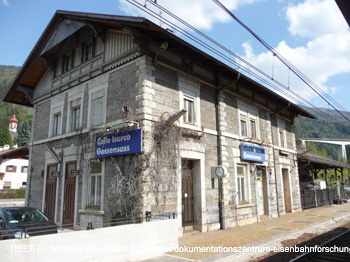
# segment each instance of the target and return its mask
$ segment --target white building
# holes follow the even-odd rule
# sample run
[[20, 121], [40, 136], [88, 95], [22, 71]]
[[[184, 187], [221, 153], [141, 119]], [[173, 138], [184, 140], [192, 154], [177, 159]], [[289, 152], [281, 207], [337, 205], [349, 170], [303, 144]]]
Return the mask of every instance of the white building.
[[28, 164], [28, 158], [29, 152], [28, 148], [24, 147], [9, 149], [0, 148], [0, 189], [9, 188], [14, 189], [18, 189], [22, 187], [26, 187], [27, 176]]

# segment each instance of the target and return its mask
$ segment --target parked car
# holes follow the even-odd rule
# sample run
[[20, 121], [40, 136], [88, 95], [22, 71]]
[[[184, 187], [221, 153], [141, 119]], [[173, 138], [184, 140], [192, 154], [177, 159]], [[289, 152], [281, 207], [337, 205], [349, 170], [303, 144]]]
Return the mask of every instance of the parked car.
[[40, 235], [51, 234], [60, 232], [58, 225], [57, 225], [46, 217], [42, 212], [35, 208], [31, 207], [4, 207], [0, 209], [0, 240], [4, 239], [15, 238], [19, 239], [34, 236]]

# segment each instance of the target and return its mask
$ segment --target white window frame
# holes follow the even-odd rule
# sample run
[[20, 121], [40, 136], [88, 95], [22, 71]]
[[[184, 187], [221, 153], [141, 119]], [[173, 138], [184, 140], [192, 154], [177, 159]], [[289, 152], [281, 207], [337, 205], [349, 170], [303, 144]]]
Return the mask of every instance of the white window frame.
[[[258, 127], [257, 129], [258, 123], [257, 118], [254, 116], [250, 115], [249, 120], [250, 138], [251, 137], [253, 139], [258, 139]], [[254, 134], [255, 134], [253, 137], [252, 122], [254, 122], [255, 127]]]
[[[61, 103], [56, 103], [52, 105], [51, 104], [50, 117], [50, 122], [49, 133], [49, 137], [51, 137], [58, 136], [62, 134], [63, 118], [63, 103], [65, 102], [59, 102]], [[60, 115], [60, 121], [57, 133], [54, 133], [54, 130], [55, 116], [59, 115]]]
[[199, 83], [196, 85], [185, 82], [181, 80], [179, 80], [179, 98], [180, 110], [185, 109], [185, 100], [193, 101], [193, 113], [194, 121], [192, 122], [185, 122], [188, 118], [187, 114], [180, 118], [180, 125], [184, 127], [191, 128], [200, 128], [201, 126], [200, 100], [200, 88]]
[[[251, 199], [250, 178], [249, 165], [246, 165], [241, 163], [237, 163], [235, 166], [235, 171], [236, 191], [237, 193], [236, 200], [238, 204], [239, 205], [251, 204]], [[245, 186], [244, 185], [245, 191], [244, 198], [245, 198], [242, 202], [241, 200], [240, 194], [241, 192], [239, 187], [240, 183], [240, 181], [239, 183], [240, 178], [244, 178]], [[244, 174], [243, 176], [238, 174], [238, 167], [242, 167], [244, 172]]]
[[[239, 134], [240, 138], [248, 138], [260, 140], [260, 131], [258, 117], [255, 115], [251, 113], [248, 113], [242, 110], [239, 110]], [[251, 124], [251, 120], [255, 122], [255, 137], [252, 136]], [[245, 123], [246, 129], [246, 135], [242, 134], [242, 121], [246, 122]]]
[[[70, 97], [68, 100], [68, 115], [67, 119], [66, 132], [72, 132], [78, 130], [82, 128], [83, 114], [83, 93], [80, 93]], [[72, 123], [73, 119], [73, 109], [79, 107], [80, 109], [79, 121], [79, 125], [77, 129], [73, 129]], [[78, 101], [79, 99], [80, 101], [80, 105], [72, 106], [72, 103], [74, 103]]]
[[[105, 167], [104, 162], [100, 162], [97, 164], [101, 164], [101, 172], [99, 173], [92, 173], [92, 170], [90, 170], [89, 180], [88, 181], [87, 208], [98, 208], [101, 210], [103, 209], [104, 193], [104, 173]], [[98, 178], [100, 181], [100, 190], [99, 203], [96, 203], [97, 199], [96, 191], [94, 194], [93, 199], [92, 201], [92, 199], [91, 190], [92, 182], [92, 177], [95, 177], [96, 181]]]
[[95, 126], [104, 125], [106, 122], [106, 117], [107, 97], [107, 91], [108, 83], [105, 83], [105, 84], [98, 86], [94, 88], [89, 91], [89, 98], [88, 117], [88, 121], [87, 125], [89, 129], [90, 128], [93, 127], [92, 122], [92, 108], [93, 100], [94, 96], [99, 95], [103, 96], [103, 100], [102, 119], [102, 123], [98, 125], [93, 125]]
[[[247, 114], [242, 112], [240, 113], [239, 122], [239, 131], [240, 137], [248, 137], [248, 119], [249, 119]], [[244, 123], [245, 129], [245, 133], [243, 133], [243, 128], [242, 123]]]

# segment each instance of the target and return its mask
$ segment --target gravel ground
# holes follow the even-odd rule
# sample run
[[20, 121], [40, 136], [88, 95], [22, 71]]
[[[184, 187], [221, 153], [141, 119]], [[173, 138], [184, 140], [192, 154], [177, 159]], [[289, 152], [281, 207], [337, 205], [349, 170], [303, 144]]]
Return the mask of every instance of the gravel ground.
[[[313, 247], [316, 245], [320, 245], [326, 242], [344, 232], [350, 229], [350, 222], [347, 220], [343, 225], [335, 228], [329, 231], [322, 234], [312, 233], [304, 233], [299, 237], [295, 239], [288, 239], [281, 242], [283, 247], [295, 247], [293, 246], [302, 247]], [[303, 254], [300, 252], [294, 252], [274, 253], [272, 252], [256, 259], [250, 260], [250, 262], [272, 262], [289, 261]]]
[[[339, 206], [327, 206], [316, 209], [312, 209], [282, 216], [276, 219], [265, 220], [246, 226], [237, 227], [220, 231], [209, 232], [204, 234], [200, 233], [191, 235], [185, 235], [179, 239], [179, 247], [193, 247], [197, 246], [202, 247], [218, 246], [227, 247], [267, 247], [271, 250], [277, 247], [297, 246], [312, 246], [319, 245], [332, 238], [336, 235], [350, 227], [350, 215], [338, 216], [344, 212], [349, 212], [350, 208], [350, 204]], [[169, 255], [185, 259], [207, 261], [218, 261], [222, 262], [227, 261], [243, 262], [252, 261], [287, 261], [300, 255], [291, 252], [281, 253], [245, 252], [236, 253], [198, 252], [186, 252], [182, 253], [170, 252]], [[276, 228], [287, 228], [285, 232], [271, 229]]]

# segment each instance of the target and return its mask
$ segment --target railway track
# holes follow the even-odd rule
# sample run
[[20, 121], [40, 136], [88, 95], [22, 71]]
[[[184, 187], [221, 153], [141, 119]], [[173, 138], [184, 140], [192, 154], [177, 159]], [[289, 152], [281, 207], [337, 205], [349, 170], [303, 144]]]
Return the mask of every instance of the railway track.
[[304, 261], [311, 262], [330, 262], [335, 261], [339, 262], [344, 261], [350, 261], [350, 229], [323, 244], [314, 248], [314, 251], [309, 252], [302, 255], [290, 261], [293, 262], [300, 262]]

